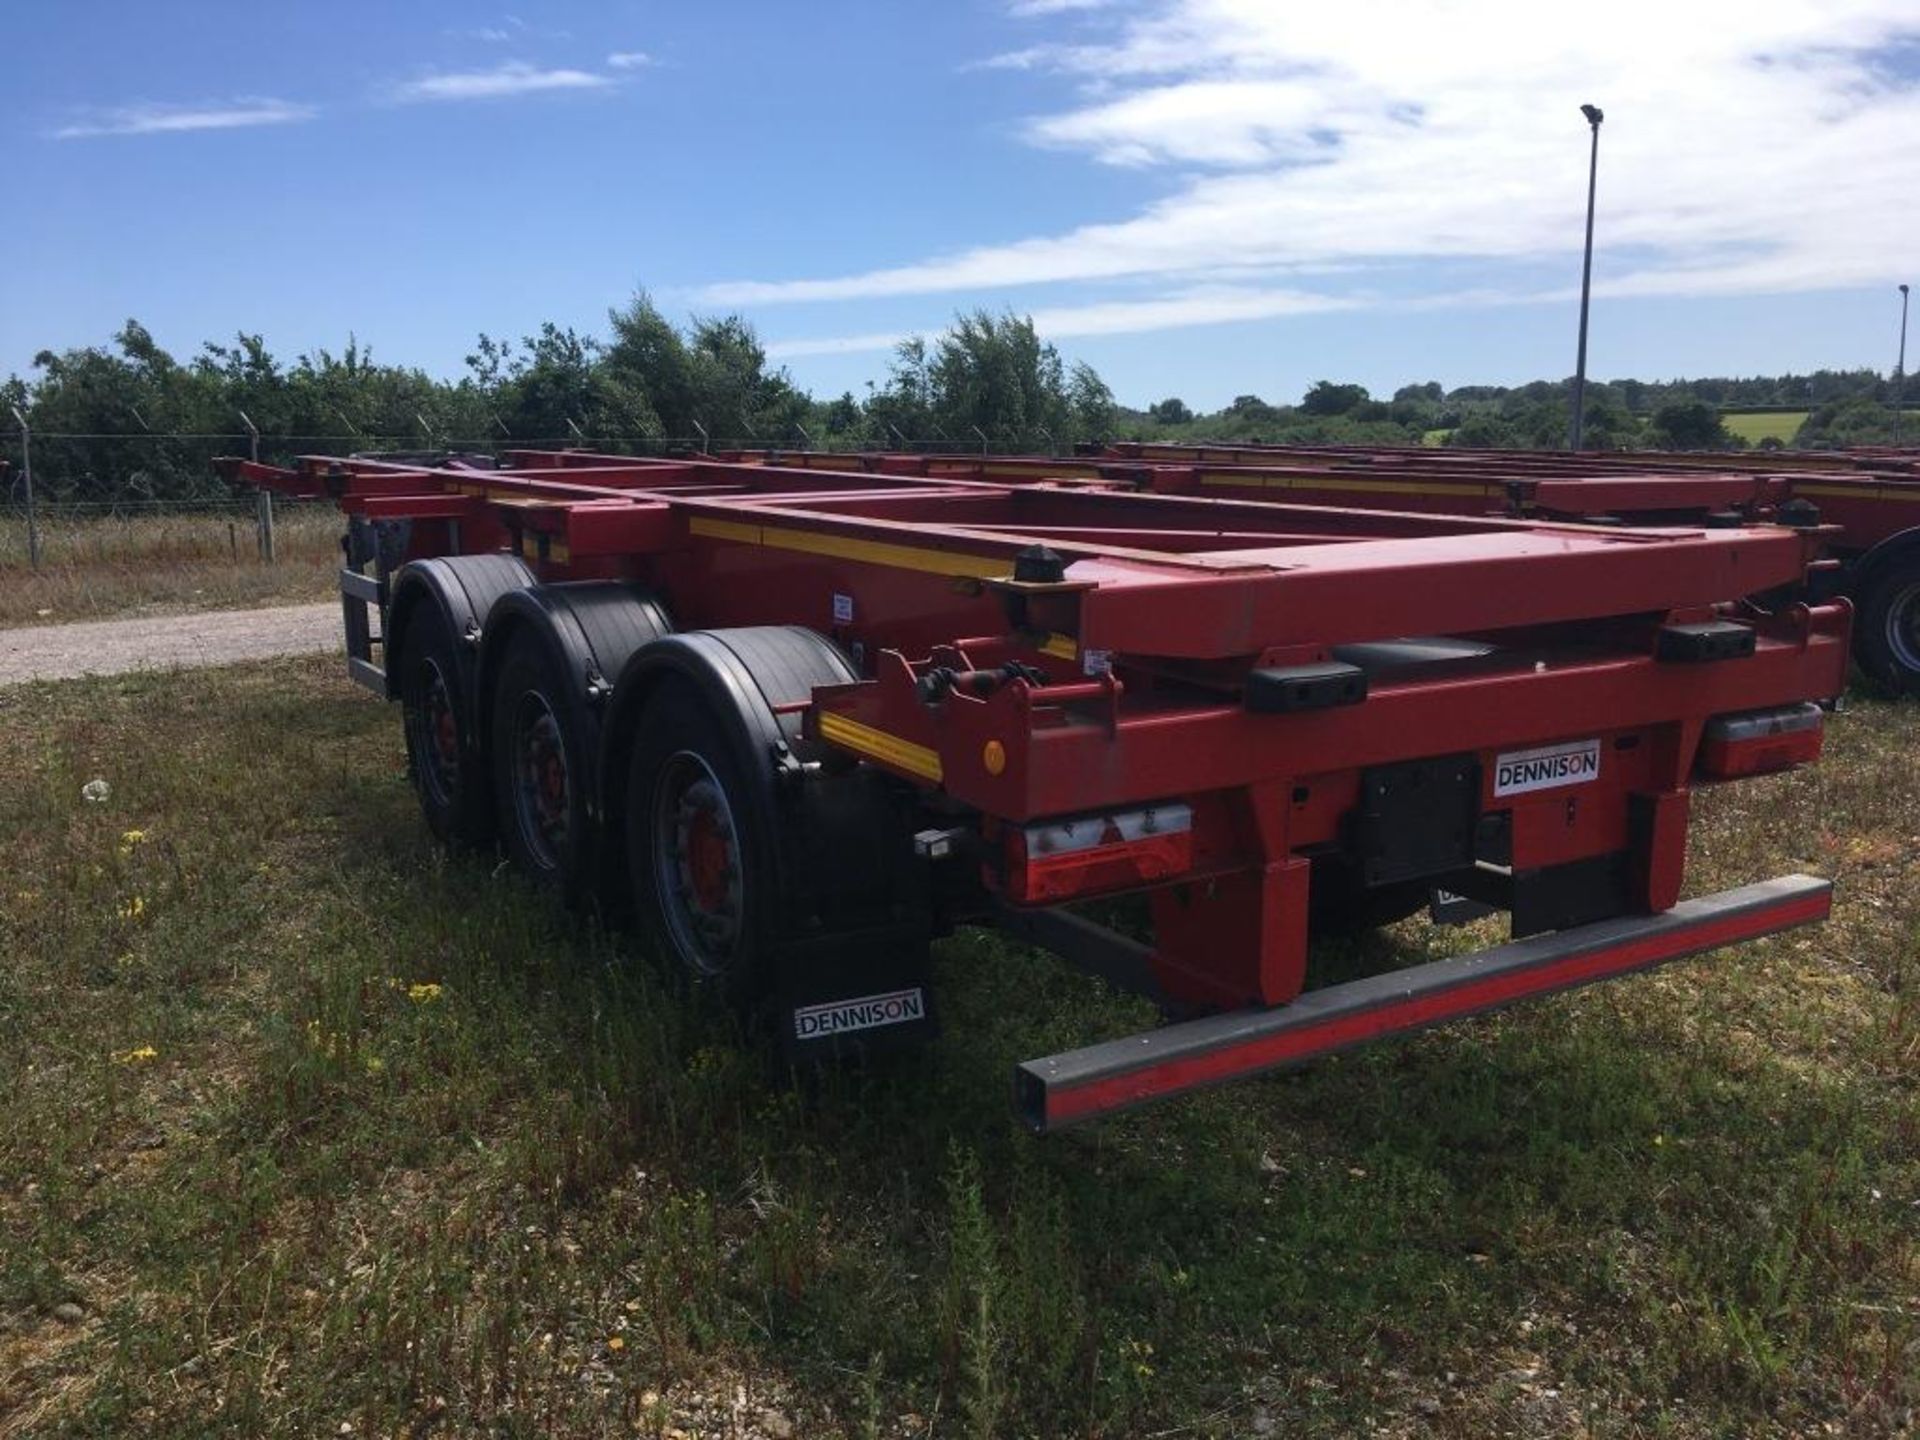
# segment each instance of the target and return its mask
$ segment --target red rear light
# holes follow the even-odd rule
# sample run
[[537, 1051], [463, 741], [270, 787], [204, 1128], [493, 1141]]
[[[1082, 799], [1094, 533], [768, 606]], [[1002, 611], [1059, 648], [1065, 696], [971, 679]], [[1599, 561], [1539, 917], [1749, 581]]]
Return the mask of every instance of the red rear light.
[[1006, 851], [1006, 891], [1010, 899], [1026, 903], [1051, 903], [1163, 879], [1193, 868], [1192, 810], [1187, 804], [1171, 803], [1111, 814], [1073, 817], [1008, 829]]
[[1809, 702], [1797, 705], [1714, 717], [1706, 726], [1698, 762], [1699, 770], [1709, 778], [1728, 779], [1780, 771], [1816, 761], [1822, 749], [1824, 716], [1819, 706]]

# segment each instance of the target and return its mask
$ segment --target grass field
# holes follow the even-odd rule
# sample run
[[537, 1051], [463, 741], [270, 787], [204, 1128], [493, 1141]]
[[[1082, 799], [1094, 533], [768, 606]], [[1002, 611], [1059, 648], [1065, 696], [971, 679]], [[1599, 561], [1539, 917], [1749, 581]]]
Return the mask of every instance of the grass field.
[[[443, 858], [417, 823], [394, 716], [317, 660], [172, 677], [132, 677], [0, 690], [0, 1385], [0, 1435], [712, 1435], [741, 1436], [1745, 1435], [1910, 1433], [1920, 1394], [1920, 793], [1913, 763], [1920, 711], [1865, 703], [1836, 721], [1820, 768], [1700, 797], [1693, 885], [1698, 890], [1805, 866], [1839, 878], [1831, 925], [1040, 1141], [1015, 1128], [1005, 1093], [1013, 1060], [1143, 1024], [1146, 1013], [1049, 960], [969, 932], [938, 947], [947, 1036], [925, 1054], [796, 1089], [777, 1084], [729, 1026], [669, 996], [625, 945], [545, 910], [487, 860]], [[1379, 963], [1488, 940], [1409, 923], [1327, 963]]]
[[27, 526], [12, 514], [0, 519], [0, 628], [132, 615], [237, 608], [325, 599], [335, 593], [341, 519], [332, 505], [290, 505], [282, 502], [276, 518], [276, 563], [270, 567], [259, 562], [252, 507], [118, 517], [51, 513], [42, 518], [42, 567], [37, 573], [28, 564]]
[[1756, 445], [1763, 440], [1771, 438], [1789, 445], [1808, 416], [1808, 411], [1789, 412], [1725, 412], [1720, 418], [1727, 429], [1751, 445]]

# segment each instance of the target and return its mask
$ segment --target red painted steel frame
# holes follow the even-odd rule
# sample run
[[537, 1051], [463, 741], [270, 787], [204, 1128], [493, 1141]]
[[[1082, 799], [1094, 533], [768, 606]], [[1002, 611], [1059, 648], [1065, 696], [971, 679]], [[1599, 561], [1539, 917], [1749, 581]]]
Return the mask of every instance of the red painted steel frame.
[[[1026, 821], [1170, 802], [1191, 806], [1193, 871], [1152, 885], [1158, 979], [1174, 997], [1217, 1006], [1284, 1003], [1302, 989], [1310, 860], [1338, 845], [1367, 768], [1440, 756], [1465, 756], [1482, 772], [1476, 809], [1508, 825], [1513, 874], [1628, 855], [1634, 904], [1646, 913], [1669, 909], [1680, 896], [1687, 808], [1703, 727], [1712, 716], [1832, 697], [1844, 687], [1849, 610], [1843, 603], [1765, 613], [1740, 606], [1741, 597], [1801, 582], [1820, 540], [1786, 528], [1610, 530], [1500, 518], [1284, 504], [1031, 484], [1032, 475], [924, 476], [707, 461], [525, 452], [503, 469], [309, 458], [293, 472], [233, 461], [234, 477], [298, 494], [334, 496], [350, 515], [407, 522], [410, 557], [514, 548], [543, 580], [630, 577], [660, 593], [682, 629], [793, 623], [826, 633], [857, 659], [859, 682], [817, 690], [804, 720], [810, 735], [972, 811], [987, 842]], [[1349, 647], [1436, 634], [1482, 641], [1470, 658], [1438, 666], [1378, 668], [1363, 704], [1291, 714], [1254, 714], [1242, 697], [1253, 669], [1324, 661]], [[1598, 775], [1574, 790], [1499, 795], [1492, 779], [1500, 754], [1560, 742], [1592, 742]], [[1700, 666], [1656, 659], [1660, 627], [1718, 617], [1753, 631], [1752, 655]], [[1014, 662], [1027, 667], [982, 694], [925, 689], [935, 667], [977, 675]], [[1059, 557], [1059, 578], [1016, 580], [1016, 558], [1040, 545]]]
[[1856, 556], [1889, 537], [1920, 526], [1920, 459], [1915, 452], [1727, 454], [1611, 454], [1388, 448], [1194, 446], [1132, 442], [1111, 446], [1105, 455], [1064, 459], [923, 454], [783, 452], [741, 454], [742, 461], [829, 470], [1015, 483], [1094, 483], [1187, 494], [1336, 506], [1380, 505], [1426, 513], [1529, 516], [1575, 520], [1595, 516], [1629, 517], [1641, 522], [1691, 523], [1708, 512], [1733, 510], [1751, 519], [1769, 519], [1790, 499], [1817, 504], [1834, 554]]

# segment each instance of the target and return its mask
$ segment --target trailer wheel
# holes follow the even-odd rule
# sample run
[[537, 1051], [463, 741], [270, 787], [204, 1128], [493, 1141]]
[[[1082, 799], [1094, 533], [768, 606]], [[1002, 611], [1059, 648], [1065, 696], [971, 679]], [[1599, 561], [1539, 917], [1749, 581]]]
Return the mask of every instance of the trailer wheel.
[[566, 680], [534, 632], [528, 627], [512, 637], [494, 686], [490, 748], [494, 799], [508, 856], [532, 881], [572, 902], [583, 897], [592, 879], [587, 750], [581, 715]]
[[1920, 559], [1891, 567], [1875, 579], [1862, 598], [1856, 652], [1861, 668], [1868, 676], [1899, 695], [1920, 694]]
[[739, 1005], [752, 1001], [762, 989], [765, 976], [767, 919], [774, 905], [772, 851], [775, 821], [761, 788], [753, 785], [727, 729], [692, 680], [670, 675], [650, 695], [634, 736], [625, 810], [627, 856], [632, 887], [643, 926], [656, 947], [686, 981]]
[[485, 767], [467, 731], [465, 681], [456, 641], [439, 611], [425, 606], [407, 629], [397, 661], [409, 771], [430, 829], [442, 842], [478, 848], [493, 838], [493, 819]]

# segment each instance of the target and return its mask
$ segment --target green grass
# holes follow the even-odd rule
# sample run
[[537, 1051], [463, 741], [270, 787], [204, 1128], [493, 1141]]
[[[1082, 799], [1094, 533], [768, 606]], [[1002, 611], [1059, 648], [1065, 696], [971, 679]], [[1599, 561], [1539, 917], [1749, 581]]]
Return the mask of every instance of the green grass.
[[27, 526], [12, 516], [0, 520], [0, 628], [130, 616], [318, 601], [336, 594], [341, 519], [333, 506], [281, 502], [276, 519], [276, 564], [260, 563], [252, 508], [109, 516], [49, 513], [41, 523], [42, 567], [30, 567]]
[[[393, 716], [316, 660], [173, 677], [126, 677], [0, 692], [0, 1435], [523, 1435], [1088, 1436], [1402, 1433], [1658, 1435], [1901, 1434], [1920, 1399], [1920, 848], [1919, 711], [1864, 703], [1834, 724], [1828, 760], [1814, 771], [1701, 796], [1693, 884], [1707, 889], [1803, 865], [1840, 877], [1833, 924], [1048, 1139], [1020, 1132], [1006, 1105], [1012, 1061], [1143, 1024], [1143, 1010], [1048, 960], [970, 932], [938, 948], [947, 1037], [919, 1056], [784, 1086], [727, 1025], [672, 999], [621, 942], [564, 921], [483, 860], [441, 857], [416, 821]], [[1372, 961], [1486, 940], [1413, 924], [1374, 940]]]
[[1808, 411], [1787, 412], [1725, 412], [1720, 418], [1727, 429], [1751, 445], [1756, 445], [1763, 440], [1771, 438], [1789, 445], [1807, 418]]

